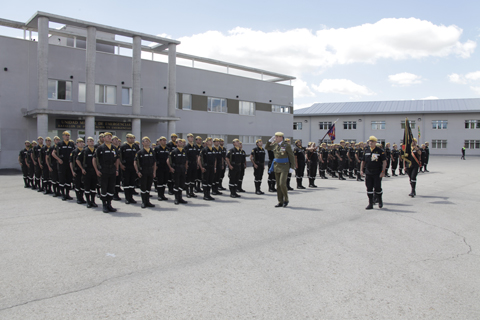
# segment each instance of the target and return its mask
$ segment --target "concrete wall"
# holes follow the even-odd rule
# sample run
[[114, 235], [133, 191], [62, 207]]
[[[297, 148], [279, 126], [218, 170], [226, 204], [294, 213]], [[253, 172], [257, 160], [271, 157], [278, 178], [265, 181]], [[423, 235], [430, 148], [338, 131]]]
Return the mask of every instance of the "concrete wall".
[[[430, 142], [430, 153], [434, 155], [460, 155], [465, 140], [480, 140], [480, 129], [465, 129], [465, 120], [474, 119], [480, 119], [480, 113], [461, 113], [457, 114], [449, 113], [443, 113], [439, 114], [384, 115], [340, 116], [294, 116], [294, 122], [302, 122], [302, 130], [294, 130], [294, 139], [301, 139], [305, 145], [308, 141], [318, 142], [326, 134], [327, 130], [319, 130], [319, 122], [324, 121], [330, 121], [333, 123], [337, 118], [339, 119], [336, 125], [336, 140], [337, 142], [343, 139], [354, 139], [358, 142], [367, 140], [369, 136], [373, 135], [380, 139], [385, 139], [385, 142], [395, 143], [399, 144], [403, 137], [404, 129], [401, 129], [401, 122], [406, 117], [415, 122], [415, 127], [412, 131], [415, 138], [418, 136], [418, 125], [421, 133], [420, 143]], [[448, 120], [448, 125], [447, 129], [432, 129], [432, 120]], [[438, 140], [447, 140], [447, 149], [433, 149], [431, 143], [433, 139]], [[386, 121], [386, 130], [372, 130], [371, 121]], [[343, 130], [343, 121], [357, 121], [357, 130]], [[473, 155], [480, 155], [480, 149], [469, 149], [466, 154]]]

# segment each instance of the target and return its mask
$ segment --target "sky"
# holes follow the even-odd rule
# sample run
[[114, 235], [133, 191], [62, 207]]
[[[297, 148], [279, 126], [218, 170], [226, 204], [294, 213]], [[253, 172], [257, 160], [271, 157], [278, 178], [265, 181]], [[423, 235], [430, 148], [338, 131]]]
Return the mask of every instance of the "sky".
[[[480, 18], [480, 1], [430, 1], [367, 1], [338, 0], [334, 1], [269, 1], [190, 1], [93, 1], [89, 0], [73, 2], [24, 0], [21, 6], [12, 1], [2, 4], [0, 18], [25, 22], [38, 10], [136, 31], [167, 37], [181, 41], [177, 51], [267, 70], [296, 77], [293, 83], [295, 108], [304, 108], [320, 102], [469, 98], [480, 98]], [[1, 35], [18, 35], [18, 30], [0, 28]]]

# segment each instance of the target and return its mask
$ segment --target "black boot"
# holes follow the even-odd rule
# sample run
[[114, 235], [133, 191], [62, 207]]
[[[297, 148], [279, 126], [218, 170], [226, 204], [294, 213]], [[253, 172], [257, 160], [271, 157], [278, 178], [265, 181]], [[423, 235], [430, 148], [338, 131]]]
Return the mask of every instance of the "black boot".
[[51, 194], [53, 193], [52, 188], [52, 182], [47, 182], [47, 188], [45, 194]]
[[317, 187], [314, 183], [315, 182], [315, 178], [311, 178], [311, 183], [310, 187], [314, 188], [318, 188]]
[[373, 209], [373, 193], [371, 194], [367, 194], [369, 201], [369, 203], [368, 206], [364, 209], [369, 210]]
[[355, 179], [355, 177], [353, 175], [353, 171], [349, 171], [349, 178], [351, 179]]
[[427, 166], [425, 163], [424, 168], [425, 173], [426, 172], [430, 172], [427, 170]]
[[195, 192], [198, 193], [203, 193], [203, 191], [201, 187], [201, 183], [200, 181], [196, 181], [195, 186]]
[[242, 188], [243, 181], [241, 180], [240, 179], [237, 185], [236, 192], [247, 192], [243, 189]]
[[147, 204], [147, 200], [148, 201], [146, 196], [147, 194], [142, 192], [141, 195], [142, 202], [141, 204], [141, 208], [143, 209], [147, 207], [146, 202]]
[[222, 191], [227, 189], [225, 188], [224, 188], [222, 184], [223, 182], [223, 178], [220, 178], [219, 183], [218, 190], [222, 190]]
[[131, 204], [130, 199], [130, 188], [126, 187], [124, 187], [125, 203], [126, 204]]
[[165, 190], [165, 186], [161, 186], [160, 188], [159, 186], [157, 190], [158, 196], [157, 200], [160, 201], [166, 201], [169, 199], [167, 198], [166, 198], [164, 194]]
[[240, 197], [236, 192], [236, 188], [234, 186], [230, 186], [230, 197], [235, 198]]
[[118, 210], [114, 208], [111, 205], [111, 203], [112, 199], [110, 198], [108, 198], [107, 203], [107, 208], [109, 212], [115, 212]]
[[67, 201], [66, 194], [66, 187], [64, 186], [65, 187], [60, 187], [61, 189], [62, 201]]
[[411, 186], [411, 193], [408, 195], [411, 196], [412, 198], [416, 196], [416, 182], [410, 182]]
[[77, 203], [78, 204], [82, 204], [86, 203], [86, 202], [83, 197], [83, 192], [81, 191], [76, 191]]
[[190, 187], [191, 183], [187, 183], [189, 184], [186, 183], [186, 193], [187, 198], [191, 198], [190, 189]]
[[69, 193], [70, 193], [70, 185], [66, 185], [65, 188], [65, 196], [66, 200], [73, 200], [73, 198], [71, 197]]
[[95, 192], [91, 192], [90, 195], [90, 202], [93, 208], [94, 207], [98, 207], [98, 206], [95, 202], [95, 194], [96, 196]]
[[178, 201], [180, 204], [184, 204], [189, 203], [183, 199], [182, 194], [182, 190], [179, 190], [177, 194], [178, 194]]
[[219, 191], [219, 185], [218, 183], [214, 183], [214, 185], [212, 187], [212, 194], [215, 195], [222, 195], [223, 193]]
[[102, 197], [103, 211], [104, 213], [108, 213], [110, 212], [108, 208], [108, 206], [107, 199], [106, 199]]
[[268, 182], [269, 190], [267, 191], [271, 192], [275, 192], [272, 181], [269, 180]]
[[204, 196], [203, 199], [209, 201], [215, 200], [214, 198], [210, 196], [210, 187], [206, 186], [203, 187], [204, 192]]
[[120, 187], [115, 187], [115, 190], [113, 198], [114, 201], [119, 201], [123, 200], [119, 197], [119, 191]]
[[339, 171], [338, 174], [339, 174], [338, 179], [341, 180], [346, 180], [343, 176], [343, 172]]
[[86, 193], [85, 192], [85, 196], [87, 204], [87, 208], [91, 208], [93, 207], [91, 203], [90, 192]]
[[168, 190], [168, 194], [170, 195], [174, 195], [173, 184], [173, 182], [169, 181], [168, 183], [167, 181]]
[[145, 194], [146, 203], [146, 207], [155, 207], [155, 205], [150, 202], [150, 193], [148, 190]]
[[189, 192], [191, 197], [194, 198], [198, 197], [197, 196], [194, 192], [194, 185], [192, 182], [188, 188], [187, 186], [187, 193]]
[[290, 183], [291, 178], [287, 177], [287, 190], [291, 191], [295, 189], [291, 188]]
[[377, 203], [378, 203], [378, 207], [381, 208], [383, 207], [383, 204], [382, 193], [376, 193]]

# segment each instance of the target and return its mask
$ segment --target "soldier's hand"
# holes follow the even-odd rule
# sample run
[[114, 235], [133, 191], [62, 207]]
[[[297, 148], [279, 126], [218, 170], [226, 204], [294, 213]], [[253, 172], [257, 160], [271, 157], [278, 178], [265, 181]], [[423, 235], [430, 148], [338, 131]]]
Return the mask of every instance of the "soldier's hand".
[[27, 164], [27, 167], [30, 168], [30, 166], [31, 165]]
[[96, 173], [98, 177], [102, 177], [100, 176], [102, 175], [100, 171], [97, 170]]
[[58, 162], [59, 164], [63, 164], [63, 160], [59, 159]]
[[43, 169], [43, 165], [39, 164], [40, 168]]
[[360, 171], [361, 178], [362, 177], [364, 176], [364, 172], [362, 171]]
[[86, 170], [82, 169], [82, 174], [85, 175], [86, 175]]
[[229, 169], [232, 170], [233, 170], [233, 166], [229, 165]]
[[202, 171], [203, 173], [207, 171], [206, 170], [205, 168], [202, 168]]
[[175, 169], [171, 168], [170, 167], [170, 172], [173, 173], [175, 172]]
[[142, 176], [142, 175], [139, 171], [137, 174], [140, 179]]
[[117, 169], [116, 174], [116, 176], [119, 176], [119, 171]]
[[385, 175], [386, 174], [382, 171], [380, 175], [380, 178], [383, 178]]
[[253, 165], [256, 170], [258, 167], [259, 166], [254, 163]]
[[49, 171], [52, 172], [53, 172], [53, 168], [49, 167]]
[[121, 169], [124, 171], [125, 171], [126, 167], [122, 164], [120, 164]]
[[72, 172], [73, 177], [76, 177], [76, 173], [74, 172]]

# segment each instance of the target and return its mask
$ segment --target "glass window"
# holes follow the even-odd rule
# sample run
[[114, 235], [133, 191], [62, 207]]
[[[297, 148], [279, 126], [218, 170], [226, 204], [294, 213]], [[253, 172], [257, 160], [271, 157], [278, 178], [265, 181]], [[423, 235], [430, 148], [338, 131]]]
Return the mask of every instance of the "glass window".
[[86, 84], [84, 83], [79, 83], [78, 88], [78, 101], [81, 102], [86, 102]]
[[244, 101], [240, 101], [239, 104], [239, 114], [242, 115], [247, 115], [254, 116], [255, 114], [255, 103], [251, 102]]
[[332, 125], [332, 122], [319, 122], [319, 129], [322, 130], [329, 130]]
[[432, 123], [432, 129], [447, 129], [448, 121], [446, 120], [433, 120]]
[[293, 126], [293, 130], [302, 130], [302, 122], [294, 122]]
[[132, 105], [132, 88], [123, 87], [122, 90], [122, 105]]
[[385, 130], [386, 124], [385, 126], [386, 122], [384, 121], [373, 121], [371, 122], [372, 128], [372, 130]]
[[192, 109], [191, 102], [191, 95], [189, 94], [182, 94], [182, 109], [185, 110], [190, 110]]
[[465, 120], [465, 128], [468, 129], [480, 129], [480, 120]]
[[97, 103], [112, 104], [116, 104], [116, 86], [100, 85], [96, 85], [95, 88], [95, 102]]
[[208, 97], [208, 102], [207, 111], [212, 112], [227, 113], [227, 106], [226, 99], [218, 98]]
[[355, 130], [356, 128], [356, 121], [344, 121], [343, 123], [345, 131], [346, 130], [353, 130], [351, 129]]
[[289, 113], [290, 111], [289, 107], [288, 106], [272, 105], [272, 112], [279, 113]]
[[72, 86], [72, 82], [70, 81], [54, 80], [49, 79], [48, 82], [48, 99], [57, 100], [71, 100]]
[[[411, 130], [412, 129], [415, 129], [415, 121], [409, 121], [410, 125]], [[405, 120], [401, 121], [401, 129], [405, 129], [405, 121], [403, 121]]]
[[257, 139], [261, 139], [261, 136], [245, 135], [241, 135], [243, 136], [239, 136], [239, 140], [244, 144], [255, 144]]
[[223, 139], [226, 143], [227, 139], [227, 136], [223, 134], [209, 134], [208, 137], [211, 137], [213, 139], [217, 138], [218, 139]]
[[435, 149], [443, 149], [447, 148], [447, 140], [432, 140], [432, 148]]

